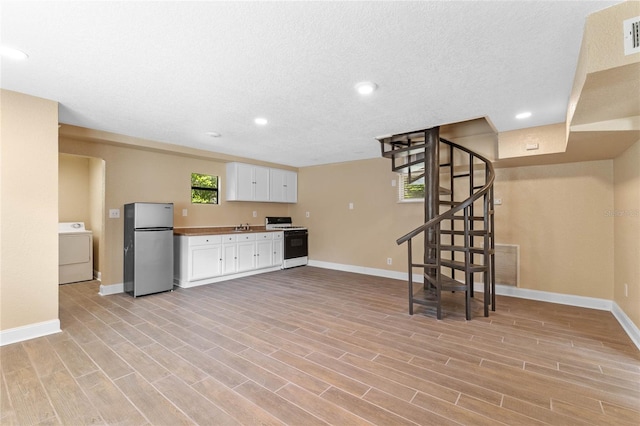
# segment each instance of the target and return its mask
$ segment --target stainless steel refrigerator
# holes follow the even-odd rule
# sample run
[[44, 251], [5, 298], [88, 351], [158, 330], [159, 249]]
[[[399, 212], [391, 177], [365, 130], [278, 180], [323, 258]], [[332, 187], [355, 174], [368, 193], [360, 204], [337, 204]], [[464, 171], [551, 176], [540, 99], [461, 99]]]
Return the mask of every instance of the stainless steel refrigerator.
[[173, 290], [173, 203], [133, 203], [124, 205], [124, 291], [131, 294], [135, 297], [155, 293]]

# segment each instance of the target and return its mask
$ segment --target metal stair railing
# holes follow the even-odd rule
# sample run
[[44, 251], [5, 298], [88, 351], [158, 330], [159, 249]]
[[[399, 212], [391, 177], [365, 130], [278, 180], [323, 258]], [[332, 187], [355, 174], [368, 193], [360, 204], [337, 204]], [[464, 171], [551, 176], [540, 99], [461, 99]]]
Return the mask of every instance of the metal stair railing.
[[[450, 189], [449, 200], [440, 201], [441, 205], [450, 206], [448, 210], [440, 214], [396, 240], [397, 245], [407, 243], [408, 259], [409, 314], [413, 314], [413, 303], [436, 307], [437, 318], [441, 320], [441, 291], [465, 291], [466, 319], [470, 319], [470, 299], [473, 295], [473, 275], [478, 272], [483, 273], [484, 293], [484, 316], [488, 316], [488, 306], [495, 312], [495, 255], [493, 186], [495, 179], [495, 172], [492, 164], [487, 158], [467, 148], [439, 137], [439, 142], [448, 146], [448, 161], [439, 165], [448, 168]], [[392, 159], [392, 170], [397, 171], [407, 171], [411, 176], [412, 168], [418, 167], [421, 159], [419, 154], [424, 147], [420, 142], [420, 132], [411, 132], [379, 139], [381, 143], [382, 155]], [[414, 263], [412, 240], [423, 233], [426, 240], [428, 232], [435, 233], [435, 259], [430, 259], [430, 263]], [[421, 268], [425, 270], [424, 287], [435, 290], [430, 299], [421, 299], [414, 297], [413, 286], [413, 268]], [[469, 195], [464, 201], [454, 201], [456, 179], [468, 177]], [[484, 185], [475, 185], [475, 159], [484, 164]], [[468, 163], [456, 165], [454, 155], [461, 152], [468, 155]], [[475, 215], [475, 202], [482, 200], [482, 216]], [[460, 282], [455, 279], [456, 269], [462, 269], [464, 274], [464, 282]], [[457, 251], [463, 251], [464, 261], [460, 262], [455, 260]], [[450, 268], [450, 277], [443, 275], [442, 267]], [[463, 220], [462, 230], [457, 230], [455, 225], [458, 220]], [[449, 236], [449, 244], [442, 244], [443, 233]], [[456, 245], [456, 235], [464, 240], [462, 246]], [[468, 168], [465, 172], [456, 174], [456, 169], [462, 167]], [[475, 263], [477, 256], [483, 256], [482, 265]], [[450, 229], [442, 230], [442, 224], [447, 220]], [[451, 259], [442, 259], [442, 252], [448, 252]], [[476, 223], [482, 221], [483, 229], [476, 229]], [[482, 239], [482, 247], [476, 247], [476, 241]], [[385, 146], [390, 146], [391, 150], [385, 150]], [[399, 159], [405, 160], [398, 165]]]

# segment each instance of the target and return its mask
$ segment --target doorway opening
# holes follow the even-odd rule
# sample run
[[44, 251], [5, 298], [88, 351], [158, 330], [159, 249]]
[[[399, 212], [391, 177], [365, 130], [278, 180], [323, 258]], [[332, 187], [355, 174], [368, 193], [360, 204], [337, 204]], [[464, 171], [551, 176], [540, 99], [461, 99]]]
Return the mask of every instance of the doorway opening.
[[101, 280], [101, 265], [104, 265], [104, 246], [103, 248], [105, 221], [104, 207], [105, 201], [105, 161], [99, 158], [59, 153], [58, 179], [58, 222], [81, 222], [85, 224], [85, 228], [92, 231], [93, 279]]

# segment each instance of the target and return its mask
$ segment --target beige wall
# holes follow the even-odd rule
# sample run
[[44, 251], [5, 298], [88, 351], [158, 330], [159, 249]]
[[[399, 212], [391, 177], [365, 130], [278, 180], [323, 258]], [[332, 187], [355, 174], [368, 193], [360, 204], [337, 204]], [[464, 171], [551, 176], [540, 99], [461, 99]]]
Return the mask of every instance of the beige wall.
[[0, 95], [1, 113], [0, 152], [0, 331], [58, 319], [58, 190], [57, 103], [9, 91], [1, 90]]
[[520, 244], [520, 287], [558, 293], [612, 299], [613, 259], [613, 223], [604, 213], [613, 207], [613, 163], [610, 159], [602, 161], [496, 169], [495, 197], [503, 199], [503, 204], [496, 207], [496, 243]]
[[[396, 179], [396, 174], [392, 173], [390, 160], [381, 159], [365, 160], [302, 168], [299, 171], [299, 190], [298, 203], [292, 207], [292, 215], [295, 223], [306, 225], [309, 229], [309, 248], [310, 258], [314, 260], [396, 271], [406, 271], [406, 248], [397, 246], [394, 240], [423, 222], [424, 215], [421, 204], [409, 203], [397, 204], [397, 187], [392, 187], [391, 182]], [[393, 258], [393, 265], [389, 266], [385, 263], [388, 257]], [[349, 203], [353, 203], [355, 209], [349, 210]], [[306, 211], [310, 212], [310, 217], [306, 218]]]
[[101, 266], [100, 246], [102, 246], [105, 214], [104, 209], [105, 183], [105, 167], [104, 160], [96, 158], [89, 158], [89, 198], [90, 220], [90, 225], [93, 235], [93, 248], [94, 270], [99, 278], [100, 276]]
[[91, 230], [90, 201], [90, 163], [89, 158], [85, 157], [69, 155], [60, 155], [58, 163], [59, 177], [58, 207], [59, 213], [59, 222], [84, 222], [87, 228]]
[[[562, 152], [566, 151], [567, 140], [565, 123], [559, 123], [554, 125], [540, 126], [504, 132], [499, 134], [498, 150], [499, 152], [498, 159], [548, 154]], [[527, 150], [528, 144], [537, 144], [539, 149], [531, 150]]]
[[[614, 247], [615, 259], [615, 271], [614, 278], [613, 299], [639, 328], [640, 326], [640, 140], [614, 161], [614, 208], [609, 220], [614, 222], [615, 243]], [[625, 284], [627, 284], [628, 291], [625, 296]]]
[[[173, 202], [175, 210], [174, 227], [207, 226], [223, 226], [247, 223], [254, 225], [263, 225], [265, 216], [283, 216], [288, 214], [290, 207], [286, 204], [270, 203], [226, 202], [224, 188], [220, 192], [220, 205], [192, 205], [190, 201], [190, 176], [192, 172], [211, 174], [219, 176], [223, 188], [225, 181], [225, 162], [210, 159], [145, 149], [84, 140], [74, 139], [61, 135], [60, 140], [60, 153], [79, 155], [105, 160], [104, 201], [104, 208], [93, 216], [103, 216], [104, 225], [99, 250], [99, 261], [102, 283], [106, 285], [122, 283], [123, 211], [124, 204], [132, 202]], [[108, 219], [108, 209], [120, 209], [121, 219]], [[182, 217], [182, 209], [187, 209], [187, 217]], [[253, 218], [252, 211], [256, 211], [257, 217]], [[94, 233], [98, 230], [98, 226], [93, 226]]]
[[[496, 197], [502, 197], [504, 204], [496, 208], [496, 241], [501, 243], [521, 245], [521, 287], [558, 293], [612, 299], [613, 259], [613, 223], [603, 212], [613, 207], [613, 161], [605, 161], [503, 169], [496, 171]], [[424, 216], [422, 204], [397, 203], [397, 188], [390, 186], [395, 177], [389, 160], [374, 159], [304, 168], [299, 171], [301, 192], [298, 203], [292, 210], [296, 222], [308, 225], [310, 232], [310, 256], [313, 260], [406, 272], [406, 246], [398, 247], [394, 241], [420, 224]], [[393, 257], [393, 266], [386, 265], [386, 257]], [[354, 210], [348, 210], [349, 201], [354, 203]], [[311, 218], [304, 218], [308, 210]]]

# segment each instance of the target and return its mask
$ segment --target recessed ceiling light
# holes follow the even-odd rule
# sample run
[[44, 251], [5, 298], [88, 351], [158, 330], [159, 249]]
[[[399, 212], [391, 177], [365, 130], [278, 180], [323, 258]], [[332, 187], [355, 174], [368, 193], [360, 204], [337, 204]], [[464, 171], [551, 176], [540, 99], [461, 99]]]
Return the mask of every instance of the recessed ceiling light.
[[524, 119], [528, 118], [532, 116], [532, 113], [530, 112], [523, 112], [518, 114], [514, 117], [517, 119]]
[[15, 60], [24, 60], [28, 59], [29, 56], [24, 52], [20, 50], [13, 48], [4, 46], [0, 46], [0, 56], [4, 58]]
[[255, 121], [255, 124], [263, 126], [264, 125], [268, 124], [268, 120], [266, 118], [258, 117], [259, 118], [255, 118], [254, 123]]
[[356, 83], [355, 88], [359, 94], [364, 95], [368, 95], [372, 93], [376, 90], [378, 86], [375, 83], [371, 82], [361, 82], [357, 84]]
[[206, 133], [207, 135], [213, 138], [218, 138], [222, 136], [220, 133], [212, 131]]

